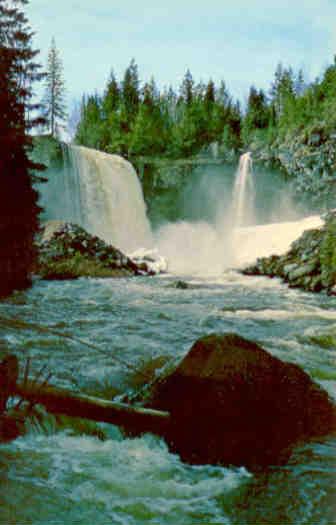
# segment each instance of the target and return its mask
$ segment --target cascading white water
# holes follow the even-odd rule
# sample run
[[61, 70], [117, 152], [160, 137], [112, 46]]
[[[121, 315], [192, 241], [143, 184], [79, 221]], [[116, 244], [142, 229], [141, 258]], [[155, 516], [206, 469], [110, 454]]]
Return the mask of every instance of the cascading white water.
[[132, 165], [120, 156], [107, 154], [93, 149], [79, 146], [69, 145], [66, 152], [68, 160], [60, 177], [51, 181], [54, 192], [50, 191], [50, 182], [48, 183], [49, 189], [42, 199], [42, 204], [46, 209], [48, 218], [72, 221], [127, 253], [131, 252], [139, 247], [152, 248], [152, 237], [150, 225], [146, 215], [146, 208], [140, 182]]
[[236, 174], [232, 198], [232, 203], [231, 216], [234, 227], [239, 227], [251, 225], [255, 222], [255, 192], [252, 167], [252, 160], [251, 153], [248, 152], [240, 156], [238, 169]]
[[[141, 247], [152, 249], [155, 245], [160, 253], [167, 258], [170, 272], [181, 274], [218, 274], [228, 268], [237, 267], [252, 262], [258, 257], [286, 251], [293, 240], [309, 227], [318, 227], [321, 223], [320, 217], [311, 217], [300, 221], [279, 223], [255, 226], [254, 216], [255, 194], [253, 181], [251, 153], [246, 153], [241, 156], [232, 193], [232, 203], [229, 208], [222, 205], [218, 210], [215, 224], [203, 222], [182, 222], [165, 225], [156, 232], [154, 242], [147, 215], [140, 182], [132, 165], [119, 156], [106, 154], [92, 149], [71, 145], [64, 148], [66, 162], [63, 171], [49, 175], [49, 183], [41, 188], [42, 200], [41, 204], [46, 210], [46, 218], [63, 220], [75, 222], [129, 254]], [[153, 252], [152, 257], [159, 262], [159, 271], [165, 269], [165, 261]], [[143, 258], [144, 252], [134, 254], [136, 258]]]
[[[160, 253], [167, 257], [170, 271], [179, 274], [218, 274], [229, 268], [237, 268], [251, 263], [259, 257], [285, 253], [289, 248], [292, 242], [302, 234], [305, 229], [321, 227], [322, 221], [319, 216], [308, 217], [298, 220], [256, 225], [256, 202], [255, 187], [253, 177], [251, 152], [247, 152], [240, 157], [232, 192], [232, 203], [228, 208], [223, 205], [218, 207], [216, 224], [211, 224], [203, 222], [181, 222], [167, 225], [161, 228], [157, 235], [157, 241]], [[289, 215], [294, 210], [289, 210]]]
[[89, 231], [97, 235], [106, 241], [110, 242], [127, 253], [141, 247], [152, 247], [151, 229], [146, 214], [146, 208], [140, 182], [132, 165], [120, 156], [108, 154], [80, 146], [70, 146], [73, 167], [78, 173], [80, 199], [84, 220], [83, 226]]

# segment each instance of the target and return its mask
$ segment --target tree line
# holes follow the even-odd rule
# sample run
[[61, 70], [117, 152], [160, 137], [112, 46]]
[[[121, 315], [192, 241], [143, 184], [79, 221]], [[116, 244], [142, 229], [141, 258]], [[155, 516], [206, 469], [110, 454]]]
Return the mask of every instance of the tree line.
[[250, 89], [246, 111], [243, 118], [242, 129], [242, 142], [247, 145], [255, 142], [261, 146], [270, 145], [276, 143], [280, 144], [291, 138], [301, 134], [304, 140], [309, 140], [309, 136], [319, 132], [321, 141], [325, 140], [332, 134], [336, 132], [336, 56], [331, 64], [327, 67], [321, 77], [311, 82], [306, 81], [303, 71], [294, 72], [291, 67], [285, 67], [280, 63], [277, 67], [268, 93], [253, 86]]
[[211, 79], [206, 83], [196, 83], [190, 71], [187, 71], [178, 90], [171, 88], [160, 90], [154, 79], [141, 85], [137, 65], [133, 59], [119, 82], [112, 71], [102, 96], [97, 93], [82, 97], [80, 118], [75, 138], [76, 143], [111, 153], [117, 153], [127, 157], [146, 156], [162, 156], [170, 158], [182, 158], [197, 154], [212, 143], [217, 142], [223, 150], [240, 150], [256, 142], [262, 146], [274, 144], [307, 128], [307, 133], [323, 127], [323, 133], [328, 135], [336, 126], [336, 61], [327, 68], [321, 78], [310, 82], [306, 81], [303, 71], [294, 72], [292, 68], [278, 65], [268, 91], [251, 85], [245, 109], [232, 97], [223, 81], [216, 85]]
[[133, 59], [125, 71], [122, 81], [118, 82], [114, 73], [111, 73], [103, 96], [96, 94], [82, 97], [81, 116], [75, 139], [77, 143], [112, 153], [118, 153], [126, 157], [139, 156], [163, 156], [173, 158], [188, 157], [197, 153], [204, 147], [225, 137], [227, 146], [235, 149], [240, 146], [241, 109], [238, 102], [234, 102], [223, 81], [217, 87], [211, 79], [206, 84], [201, 82], [196, 84], [188, 69], [177, 93], [170, 87], [161, 92], [153, 78], [141, 86], [137, 65]]

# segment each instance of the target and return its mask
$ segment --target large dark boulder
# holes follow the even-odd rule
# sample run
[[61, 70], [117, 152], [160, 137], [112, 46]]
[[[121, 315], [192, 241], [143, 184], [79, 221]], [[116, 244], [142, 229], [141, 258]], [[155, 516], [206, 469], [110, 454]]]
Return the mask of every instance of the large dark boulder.
[[158, 384], [153, 391], [149, 406], [170, 411], [172, 423], [164, 436], [172, 449], [185, 461], [196, 464], [211, 463], [243, 465], [254, 468], [267, 465], [282, 463], [288, 459], [292, 446], [302, 440], [329, 433], [336, 428], [335, 408], [328, 396], [309, 376], [296, 365], [284, 362], [271, 355], [255, 343], [234, 334], [214, 335], [204, 337], [197, 341], [175, 371]]

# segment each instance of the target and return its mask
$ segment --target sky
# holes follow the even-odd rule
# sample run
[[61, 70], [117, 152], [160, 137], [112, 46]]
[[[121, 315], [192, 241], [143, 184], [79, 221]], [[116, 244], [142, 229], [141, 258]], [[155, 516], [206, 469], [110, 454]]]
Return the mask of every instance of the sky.
[[180, 84], [186, 70], [190, 69], [196, 81], [212, 79], [216, 82], [225, 81], [232, 95], [245, 102], [251, 83], [260, 88], [268, 89], [278, 62], [297, 69], [302, 68], [310, 81], [320, 75], [336, 54], [336, 0], [165, 0], [74, 0], [31, 0], [26, 10], [29, 22], [35, 32], [34, 44], [40, 51], [40, 62], [45, 66], [52, 36], [54, 36], [63, 61], [68, 101], [80, 99], [83, 93], [102, 92], [112, 68], [120, 80], [132, 57], [138, 63], [141, 81], [147, 81], [153, 75], [160, 87], [171, 84], [176, 87]]

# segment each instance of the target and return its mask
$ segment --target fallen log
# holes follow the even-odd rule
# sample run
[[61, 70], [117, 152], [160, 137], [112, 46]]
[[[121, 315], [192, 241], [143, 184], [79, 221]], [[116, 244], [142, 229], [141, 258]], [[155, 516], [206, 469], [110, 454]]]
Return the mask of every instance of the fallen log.
[[151, 432], [157, 434], [162, 435], [169, 424], [170, 420], [170, 412], [133, 406], [123, 403], [116, 402], [68, 391], [57, 387], [44, 385], [38, 385], [31, 381], [29, 381], [24, 384], [17, 384], [15, 388], [15, 394], [28, 401], [34, 404], [42, 404], [48, 412], [55, 414], [61, 414], [73, 417], [78, 417], [100, 422], [105, 422], [124, 427], [127, 431], [137, 433]]

